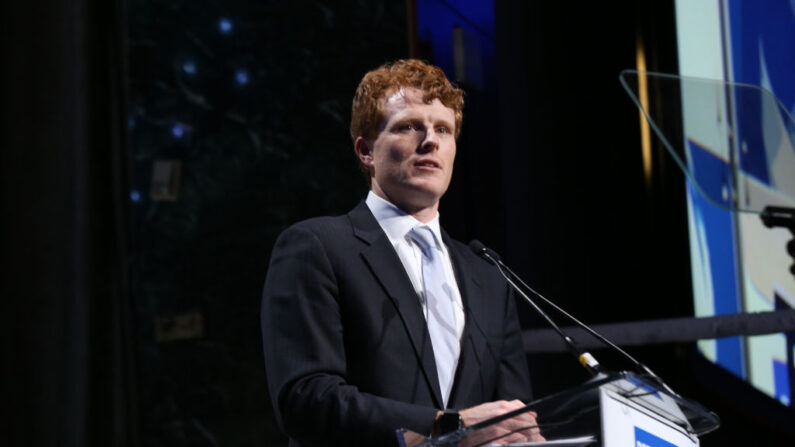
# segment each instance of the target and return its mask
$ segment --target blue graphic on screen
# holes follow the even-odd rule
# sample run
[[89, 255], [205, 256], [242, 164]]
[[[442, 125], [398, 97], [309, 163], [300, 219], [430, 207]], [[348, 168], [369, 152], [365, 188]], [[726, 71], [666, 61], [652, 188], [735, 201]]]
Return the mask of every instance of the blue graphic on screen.
[[[718, 120], [727, 115], [729, 131], [724, 141], [711, 140], [706, 146], [695, 143], [710, 132], [699, 132], [698, 112], [715, 113], [708, 103], [702, 108], [691, 102], [690, 117], [685, 114], [694, 135], [686, 135], [686, 149], [694, 178], [709, 197], [728, 206], [732, 204], [758, 211], [766, 205], [795, 206], [790, 153], [795, 133], [792, 118], [795, 112], [795, 0], [727, 0], [711, 7], [699, 2], [679, 1], [677, 7], [710, 17], [705, 23], [719, 24], [708, 29], [690, 29], [679, 37], [682, 43], [696, 43], [695, 49], [725, 56], [720, 58], [682, 58], [690, 64], [679, 68], [684, 73], [707, 73], [732, 83], [714, 97], [718, 99]], [[795, 307], [795, 283], [782, 259], [774, 250], [784, 250], [786, 242], [767, 229], [751, 214], [732, 214], [713, 205], [688, 183], [687, 191], [691, 214], [691, 255], [693, 262], [695, 303], [700, 316], [769, 311]], [[738, 377], [785, 405], [792, 406], [795, 387], [795, 333], [779, 333], [756, 337], [732, 337], [699, 344], [703, 354]], [[739, 171], [732, 177], [729, 160]]]
[[[709, 269], [712, 273], [710, 280], [712, 285], [714, 311], [716, 315], [732, 314], [740, 312], [740, 297], [737, 285], [737, 256], [735, 244], [725, 242], [734, 240], [734, 221], [731, 212], [717, 207], [693, 189], [692, 185], [688, 184], [689, 195], [695, 214], [703, 227], [710, 229], [705, 235], [706, 239], [705, 243], [708, 253], [701, 256], [702, 260], [709, 263]], [[729, 181], [730, 169], [729, 165], [706, 148], [692, 141], [687, 141], [687, 147], [693, 168], [692, 173], [695, 180], [709, 197], [717, 198], [721, 196]], [[742, 344], [742, 337], [729, 337], [716, 340], [716, 362], [741, 378], [745, 378]]]
[[786, 402], [790, 402], [790, 391], [789, 372], [786, 363], [775, 359], [773, 359], [774, 382], [775, 388], [775, 396], [779, 401]]
[[[795, 330], [785, 333], [787, 358], [781, 359], [772, 359], [773, 363], [775, 391], [775, 398], [786, 405], [792, 405], [792, 392], [795, 388]], [[790, 309], [790, 306], [783, 300], [779, 296], [775, 296], [775, 306], [776, 310], [781, 310]]]
[[[788, 0], [767, 0], [763, 2], [747, 0], [728, 1], [733, 82], [762, 86], [776, 96], [790, 115], [795, 115], [795, 3]], [[737, 129], [739, 141], [744, 141], [750, 148], [764, 148], [761, 123], [761, 96], [749, 90], [742, 92], [735, 88], [736, 99]], [[772, 187], [768, 170], [768, 159], [772, 154], [763, 150], [752, 150], [747, 153], [741, 152], [740, 166], [744, 171]], [[767, 151], [778, 151], [777, 145], [767, 145]]]
[[[762, 2], [747, 0], [733, 0], [728, 2], [729, 20], [729, 47], [731, 51], [731, 70], [733, 82], [760, 86], [773, 95], [761, 95], [750, 89], [734, 89], [737, 140], [745, 150], [738, 151], [740, 169], [774, 191], [778, 186], [769, 168], [783, 146], [774, 141], [764, 141], [763, 108], [771, 111], [771, 101], [779, 100], [782, 109], [773, 108], [783, 115], [795, 113], [795, 30], [795, 2], [788, 0], [769, 0]], [[786, 334], [786, 358], [769, 357], [771, 363], [774, 398], [786, 405], [792, 405], [791, 393], [795, 372], [793, 368], [793, 334]], [[791, 308], [784, 300], [768, 291], [767, 295], [777, 310]], [[782, 115], [782, 123], [791, 122], [789, 117]]]

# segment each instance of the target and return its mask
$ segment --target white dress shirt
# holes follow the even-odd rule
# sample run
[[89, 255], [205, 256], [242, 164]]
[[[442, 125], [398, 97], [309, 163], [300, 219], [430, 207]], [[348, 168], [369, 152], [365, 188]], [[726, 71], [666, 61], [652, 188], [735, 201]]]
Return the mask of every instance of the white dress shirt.
[[[422, 250], [407, 234], [414, 228], [420, 226], [428, 226], [434, 234], [437, 242], [441, 245], [447, 283], [450, 287], [454, 304], [454, 314], [456, 334], [460, 343], [464, 329], [465, 319], [462, 300], [455, 276], [448, 249], [442, 241], [438, 213], [433, 220], [425, 224], [408, 214], [391, 203], [370, 191], [366, 200], [366, 204], [391, 242], [409, 277], [422, 306], [424, 314], [427, 320], [427, 309], [422, 278]], [[442, 396], [446, 402], [449, 396]]]

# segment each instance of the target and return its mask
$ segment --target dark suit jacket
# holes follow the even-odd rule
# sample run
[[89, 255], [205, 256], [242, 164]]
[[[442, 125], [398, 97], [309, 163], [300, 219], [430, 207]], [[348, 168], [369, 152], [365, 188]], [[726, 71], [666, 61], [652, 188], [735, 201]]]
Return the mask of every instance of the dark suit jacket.
[[[425, 434], [430, 433], [436, 412], [443, 407], [432, 348], [421, 306], [411, 282], [395, 250], [364, 202], [344, 216], [317, 218], [298, 223], [283, 232], [275, 243], [265, 284], [261, 317], [266, 369], [270, 393], [280, 426], [291, 438], [291, 445], [395, 445], [394, 429], [402, 427]], [[460, 409], [499, 399], [530, 399], [528, 371], [513, 296], [495, 268], [473, 254], [466, 246], [442, 234], [449, 249], [464, 304], [466, 319], [460, 358], [448, 407]]]

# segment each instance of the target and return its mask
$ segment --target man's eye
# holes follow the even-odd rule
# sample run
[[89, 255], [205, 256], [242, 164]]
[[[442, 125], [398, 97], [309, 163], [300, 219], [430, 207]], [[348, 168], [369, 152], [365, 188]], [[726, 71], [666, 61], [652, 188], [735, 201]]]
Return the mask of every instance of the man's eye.
[[410, 131], [415, 130], [415, 126], [409, 123], [407, 123], [399, 126], [398, 129], [400, 131]]
[[437, 128], [437, 133], [443, 134], [447, 134], [451, 132], [450, 131], [447, 127], [441, 127]]

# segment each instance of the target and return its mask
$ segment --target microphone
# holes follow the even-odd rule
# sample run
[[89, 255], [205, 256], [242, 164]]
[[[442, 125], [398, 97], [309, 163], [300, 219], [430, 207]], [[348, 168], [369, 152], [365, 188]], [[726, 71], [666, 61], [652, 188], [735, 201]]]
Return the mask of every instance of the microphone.
[[487, 247], [481, 242], [475, 239], [470, 242], [469, 245], [470, 249], [478, 256], [483, 257], [491, 263], [496, 265], [497, 262], [501, 262], [501, 258], [498, 253], [491, 249]]
[[638, 372], [647, 374], [673, 396], [680, 396], [675, 392], [655, 373], [647, 366], [591, 328], [570, 314], [527, 284], [506, 265], [502, 262], [500, 257], [496, 252], [477, 240], [472, 240], [469, 244], [470, 249], [477, 255], [495, 265], [500, 273], [506, 280], [552, 327], [562, 338], [572, 352], [586, 369], [594, 376], [604, 373], [598, 361], [588, 352], [581, 352], [572, 338], [565, 334], [559, 326], [531, 299], [519, 288], [511, 277], [517, 281], [525, 288], [561, 314], [625, 358], [636, 368]]
[[[602, 372], [599, 362], [588, 352], [580, 350], [575, 341], [560, 328], [549, 315], [545, 312], [525, 293], [516, 284], [505, 272], [503, 268], [507, 269], [496, 252], [490, 249], [477, 240], [472, 240], [469, 245], [470, 249], [477, 255], [485, 259], [496, 266], [501, 274], [512, 287], [515, 290], [527, 301], [540, 316], [544, 318], [551, 327], [557, 332], [571, 352], [580, 363], [594, 378]], [[535, 296], [541, 296], [536, 292], [525, 285]], [[518, 278], [512, 271], [511, 275]]]

